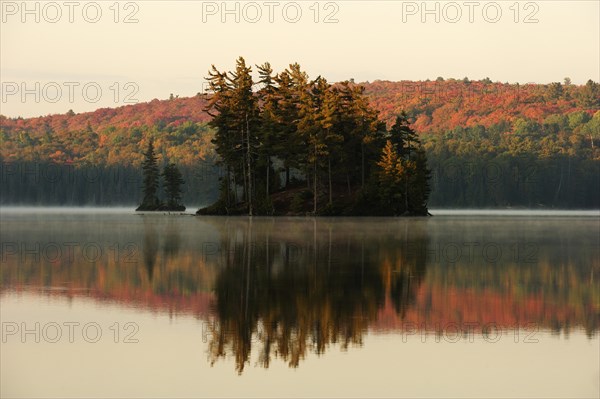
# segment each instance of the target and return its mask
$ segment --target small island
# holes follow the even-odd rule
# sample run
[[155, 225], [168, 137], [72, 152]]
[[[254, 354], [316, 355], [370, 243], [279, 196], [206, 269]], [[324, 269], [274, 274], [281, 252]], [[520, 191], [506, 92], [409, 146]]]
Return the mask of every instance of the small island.
[[[177, 166], [173, 163], [167, 163], [160, 174], [152, 138], [150, 138], [142, 166], [143, 170], [143, 200], [135, 211], [156, 211], [183, 212], [186, 208], [181, 202], [182, 191], [181, 186], [184, 182], [182, 175]], [[166, 201], [161, 201], [157, 194], [159, 187], [161, 177], [162, 177], [164, 190], [167, 198]]]
[[210, 124], [216, 131], [213, 141], [224, 173], [220, 181], [219, 199], [213, 205], [197, 210], [198, 215], [377, 216], [427, 216], [430, 172], [424, 150], [405, 113], [400, 111], [390, 128], [378, 116], [378, 112], [371, 107], [362, 87], [349, 80], [331, 85], [321, 75], [312, 81], [296, 62], [276, 75], [268, 62], [257, 67], [259, 80], [253, 81], [251, 69], [241, 56], [237, 61], [235, 71], [222, 72], [213, 66], [207, 78], [210, 93], [205, 111], [212, 117]]

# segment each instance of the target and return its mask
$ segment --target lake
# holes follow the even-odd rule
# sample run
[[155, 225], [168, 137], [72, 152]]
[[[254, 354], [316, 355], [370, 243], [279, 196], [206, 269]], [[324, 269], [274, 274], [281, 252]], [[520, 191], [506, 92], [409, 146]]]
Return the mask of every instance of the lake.
[[137, 215], [130, 209], [81, 209], [5, 208], [0, 210], [1, 228], [0, 298], [2, 329], [0, 373], [1, 397], [326, 397], [598, 397], [600, 393], [600, 213], [596, 211], [433, 211], [433, 218], [332, 218], [196, 217], [189, 215]]

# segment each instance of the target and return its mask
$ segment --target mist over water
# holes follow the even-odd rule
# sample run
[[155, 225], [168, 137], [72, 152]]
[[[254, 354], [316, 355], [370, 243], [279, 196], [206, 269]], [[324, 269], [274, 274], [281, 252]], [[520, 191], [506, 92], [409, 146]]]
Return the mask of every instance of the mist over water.
[[[0, 206], [0, 213], [11, 214], [86, 214], [135, 214], [140, 215], [145, 213], [143, 212], [135, 212], [136, 205], [126, 206], [111, 206], [103, 207], [91, 206], [87, 207], [69, 206], [46, 206], [42, 207], [36, 206], [9, 206]], [[191, 206], [187, 208], [185, 212], [170, 212], [174, 214], [179, 213], [194, 214], [196, 210], [206, 205], [200, 205], [198, 206]], [[169, 212], [155, 212], [159, 214], [167, 213]]]
[[429, 212], [435, 216], [519, 216], [534, 216], [538, 217], [543, 216], [571, 216], [575, 217], [579, 216], [600, 217], [600, 210], [595, 210], [551, 209], [433, 209]]
[[[446, 209], [442, 208], [438, 209], [430, 209], [430, 213], [434, 216], [538, 216], [581, 216], [600, 217], [600, 210], [552, 209]], [[81, 214], [100, 213], [126, 213], [143, 214], [135, 211], [136, 205], [126, 206], [109, 206], [103, 207], [91, 206], [87, 207], [71, 206], [23, 206], [9, 205], [0, 207], [0, 213], [26, 214], [27, 213], [59, 213], [70, 214], [77, 213]], [[180, 213], [194, 214], [197, 209], [207, 206], [207, 204], [188, 206], [186, 211]]]

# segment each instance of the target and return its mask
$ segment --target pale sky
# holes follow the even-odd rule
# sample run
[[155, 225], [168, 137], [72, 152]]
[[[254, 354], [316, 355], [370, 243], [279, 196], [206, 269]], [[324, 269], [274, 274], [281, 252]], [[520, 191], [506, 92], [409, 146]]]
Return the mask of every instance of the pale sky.
[[277, 71], [294, 62], [299, 62], [312, 78], [323, 74], [330, 82], [353, 78], [357, 81], [434, 79], [438, 77], [480, 79], [488, 76], [494, 81], [548, 83], [570, 77], [573, 83], [582, 84], [589, 79], [600, 81], [600, 2], [596, 0], [580, 1], [426, 1], [255, 1], [119, 1], [81, 1], [26, 1], [1, 1], [0, 40], [1, 115], [26, 117], [65, 112], [70, 109], [79, 112], [165, 98], [170, 95], [191, 96], [203, 90], [203, 80], [212, 63], [221, 69], [233, 69], [235, 59], [241, 55], [252, 65], [270, 61]]

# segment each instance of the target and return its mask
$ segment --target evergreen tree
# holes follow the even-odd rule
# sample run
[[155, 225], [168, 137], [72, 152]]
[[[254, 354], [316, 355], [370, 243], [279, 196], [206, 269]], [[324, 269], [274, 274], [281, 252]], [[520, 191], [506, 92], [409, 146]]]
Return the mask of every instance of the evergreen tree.
[[289, 68], [278, 74], [275, 79], [278, 86], [277, 93], [277, 98], [279, 106], [277, 110], [277, 119], [279, 123], [280, 138], [274, 148], [283, 163], [285, 170], [285, 187], [289, 189], [290, 181], [290, 172], [291, 168], [299, 169], [306, 167], [308, 151], [303, 133], [299, 131], [302, 118], [309, 117], [304, 112], [310, 105], [308, 105], [310, 84], [308, 80], [308, 75], [302, 71], [300, 65], [296, 63], [289, 66]]
[[584, 107], [589, 108], [600, 107], [600, 84], [597, 83], [590, 79], [586, 83], [586, 84], [581, 92], [580, 97], [580, 102]]
[[376, 163], [379, 167], [379, 196], [381, 203], [379, 205], [394, 215], [400, 214], [402, 209], [402, 198], [404, 195], [402, 191], [402, 182], [406, 172], [403, 163], [390, 139], [387, 141], [381, 153], [380, 160]]
[[[283, 213], [308, 212], [312, 195], [312, 214], [425, 214], [429, 190], [426, 184], [429, 175], [423, 153], [417, 153], [419, 138], [410, 127], [405, 113], [400, 114], [390, 132], [386, 131], [384, 122], [379, 120], [378, 114], [370, 105], [362, 87], [348, 81], [332, 85], [320, 76], [312, 81], [296, 62], [279, 74], [274, 74], [269, 62], [258, 66], [260, 88], [255, 91], [250, 69], [240, 56], [234, 72], [220, 72], [214, 67], [207, 78], [212, 92], [206, 110], [213, 117], [211, 124], [216, 130], [213, 142], [222, 162], [227, 168], [227, 177], [222, 180], [220, 201], [199, 213], [243, 213], [245, 207], [248, 214], [273, 214], [279, 211]], [[278, 162], [282, 163], [285, 170], [285, 191], [290, 190], [290, 169], [296, 169], [298, 179], [305, 179], [307, 190], [270, 196], [279, 185], [279, 178], [272, 166]], [[243, 192], [243, 200], [239, 201], [235, 197], [239, 187]], [[318, 205], [324, 196], [328, 197], [326, 208]], [[370, 208], [382, 205], [379, 210], [370, 210], [368, 202], [374, 200]], [[426, 169], [416, 171], [422, 166]]]
[[186, 209], [181, 203], [182, 192], [181, 187], [184, 182], [181, 172], [174, 163], [169, 163], [163, 170], [162, 174], [164, 181], [164, 187], [167, 199], [167, 206], [168, 210], [173, 210], [182, 211]]
[[403, 111], [397, 118], [389, 133], [391, 141], [402, 160], [407, 171], [403, 176], [403, 192], [404, 212], [411, 212], [409, 203], [411, 202], [410, 198], [411, 190], [409, 189], [410, 179], [409, 171], [413, 165], [413, 157], [415, 154], [416, 146], [420, 144], [419, 139], [415, 131], [410, 127], [407, 114]]
[[215, 129], [215, 135], [212, 142], [215, 146], [216, 151], [220, 158], [219, 163], [225, 165], [227, 173], [222, 182], [221, 201], [225, 209], [231, 206], [237, 200], [236, 196], [237, 190], [235, 189], [237, 158], [239, 157], [238, 150], [241, 146], [241, 138], [238, 132], [233, 125], [234, 111], [231, 102], [231, 87], [227, 81], [227, 74], [218, 70], [213, 64], [207, 80], [211, 94], [204, 110], [212, 117], [209, 125]]
[[264, 199], [263, 203], [267, 209], [271, 207], [269, 195], [273, 189], [279, 186], [277, 176], [272, 171], [272, 163], [271, 158], [274, 153], [276, 143], [282, 140], [281, 133], [281, 126], [278, 119], [279, 104], [275, 79], [271, 65], [267, 62], [257, 67], [260, 78], [259, 82], [262, 86], [258, 93], [259, 101], [261, 106], [260, 111], [259, 154], [257, 162], [259, 170], [264, 170], [265, 186]]
[[396, 150], [400, 156], [410, 158], [411, 154], [415, 151], [418, 141], [418, 137], [415, 131], [410, 127], [407, 114], [403, 111], [400, 115], [397, 116], [394, 124], [389, 132], [390, 139]]
[[351, 84], [348, 80], [340, 84], [341, 114], [340, 125], [338, 129], [344, 137], [344, 144], [340, 159], [340, 174], [346, 181], [349, 193], [352, 185], [359, 184], [363, 189], [369, 173], [371, 163], [376, 160], [384, 143], [382, 141], [385, 131], [384, 124], [378, 120], [377, 112], [370, 106], [364, 92], [364, 87]]
[[337, 92], [327, 82], [324, 78], [319, 77], [309, 84], [309, 88], [300, 99], [300, 119], [298, 123], [298, 133], [305, 143], [306, 151], [302, 151], [307, 176], [312, 176], [313, 204], [313, 213], [317, 214], [318, 206], [319, 184], [320, 176], [326, 167], [328, 171], [330, 205], [332, 185], [331, 176], [331, 158], [335, 143], [343, 140], [342, 136], [336, 133], [335, 124], [338, 112], [337, 101]]
[[145, 158], [142, 165], [143, 177], [143, 198], [142, 203], [136, 210], [140, 211], [147, 210], [155, 210], [160, 206], [160, 202], [157, 196], [157, 192], [159, 185], [159, 170], [154, 148], [153, 140], [152, 137], [149, 141], [147, 149], [145, 153]]
[[421, 146], [415, 150], [414, 172], [409, 179], [409, 197], [408, 212], [412, 214], [423, 215], [428, 214], [427, 207], [427, 203], [431, 189], [430, 188], [429, 182], [431, 175], [431, 171], [428, 167], [425, 151]]
[[321, 152], [327, 161], [328, 189], [328, 203], [331, 207], [333, 203], [333, 185], [332, 168], [338, 160], [336, 154], [340, 155], [341, 144], [344, 140], [343, 136], [340, 132], [340, 123], [343, 109], [341, 109], [339, 91], [335, 88], [331, 87], [324, 78], [319, 78], [315, 89], [317, 96], [322, 96], [319, 113], [318, 112], [321, 133], [320, 138], [321, 143], [324, 144]]
[[213, 66], [207, 78], [212, 94], [205, 110], [213, 117], [211, 124], [217, 130], [214, 141], [221, 160], [227, 167], [227, 178], [225, 186], [227, 190], [227, 203], [230, 203], [230, 192], [236, 193], [237, 181], [242, 181], [244, 199], [247, 205], [249, 214], [253, 214], [254, 195], [253, 184], [255, 173], [257, 149], [259, 144], [258, 137], [259, 109], [257, 99], [253, 92], [252, 68], [247, 66], [243, 57], [239, 57], [236, 63], [236, 72], [221, 73]]
[[254, 195], [253, 186], [255, 165], [258, 142], [258, 104], [257, 99], [253, 92], [253, 82], [251, 74], [252, 68], [247, 66], [243, 57], [239, 57], [236, 63], [236, 71], [229, 74], [228, 79], [232, 89], [231, 106], [233, 107], [234, 123], [233, 128], [240, 133], [242, 141], [242, 157], [243, 161], [242, 166], [243, 173], [245, 198], [248, 208], [249, 215], [253, 216], [254, 200]]

